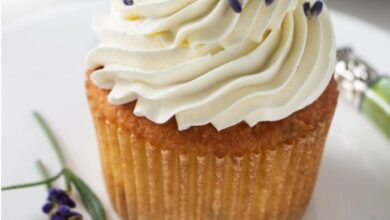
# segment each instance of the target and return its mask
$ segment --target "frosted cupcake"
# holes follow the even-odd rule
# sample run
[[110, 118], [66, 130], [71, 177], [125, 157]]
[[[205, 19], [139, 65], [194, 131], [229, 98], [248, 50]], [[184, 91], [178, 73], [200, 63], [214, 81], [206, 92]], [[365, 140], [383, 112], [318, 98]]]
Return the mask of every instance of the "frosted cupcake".
[[123, 219], [289, 219], [293, 220], [301, 217], [312, 193], [321, 160], [321, 156], [336, 105], [338, 96], [335, 83], [331, 80], [335, 61], [335, 50], [332, 25], [327, 11], [321, 2], [293, 0], [207, 0], [131, 1], [113, 0], [111, 15], [95, 19], [94, 26], [101, 42], [88, 56], [90, 68], [87, 73], [86, 88], [100, 146], [103, 171], [108, 192], [113, 206]]

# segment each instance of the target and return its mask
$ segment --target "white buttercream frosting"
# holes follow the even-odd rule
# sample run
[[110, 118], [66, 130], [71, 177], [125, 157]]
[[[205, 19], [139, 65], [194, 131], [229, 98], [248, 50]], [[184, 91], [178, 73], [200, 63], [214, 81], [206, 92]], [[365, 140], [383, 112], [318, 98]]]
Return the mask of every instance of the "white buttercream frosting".
[[211, 123], [219, 130], [227, 128], [243, 121], [252, 126], [262, 121], [276, 121], [284, 118], [314, 102], [326, 88], [332, 76], [335, 62], [335, 49], [332, 25], [326, 7], [319, 16], [312, 19], [306, 18], [303, 9], [304, 0], [276, 0], [268, 7], [263, 0], [242, 0], [242, 13], [234, 13], [227, 0], [134, 0], [134, 5], [126, 6], [122, 0], [113, 0], [110, 16], [95, 18], [94, 27], [101, 42], [88, 56], [89, 68], [105, 67], [94, 72], [91, 76], [93, 83], [100, 88], [111, 90], [108, 99], [111, 104], [118, 105], [136, 101], [134, 115], [145, 117], [156, 123], [163, 123], [175, 117], [180, 130]]

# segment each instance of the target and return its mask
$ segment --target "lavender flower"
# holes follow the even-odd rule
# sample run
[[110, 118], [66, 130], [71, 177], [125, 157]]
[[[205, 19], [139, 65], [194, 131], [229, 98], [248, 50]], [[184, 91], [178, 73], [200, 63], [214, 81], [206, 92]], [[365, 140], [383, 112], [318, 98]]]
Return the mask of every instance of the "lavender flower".
[[[106, 220], [106, 215], [102, 204], [90, 187], [67, 166], [66, 161], [59, 144], [50, 128], [45, 120], [38, 112], [34, 112], [34, 116], [41, 127], [49, 139], [63, 169], [55, 176], [50, 176], [42, 161], [38, 160], [37, 165], [39, 171], [45, 180], [28, 183], [13, 185], [0, 188], [2, 191], [9, 190], [33, 187], [36, 186], [46, 185], [48, 192], [47, 202], [41, 208], [42, 212], [48, 215], [51, 220], [82, 220], [82, 215], [71, 210], [71, 209], [76, 207], [76, 203], [71, 199], [66, 191], [52, 187], [52, 183], [62, 177], [64, 177], [67, 191], [70, 192], [73, 186], [76, 188], [79, 195], [84, 206], [93, 220]], [[129, 0], [128, 3], [133, 2]]]
[[82, 219], [82, 215], [76, 212], [72, 211], [71, 212], [71, 208], [75, 208], [76, 207], [76, 203], [69, 196], [66, 192], [60, 189], [54, 188], [52, 188], [48, 190], [48, 195], [47, 202], [43, 205], [42, 210], [44, 213], [49, 215], [51, 220], [71, 220]]

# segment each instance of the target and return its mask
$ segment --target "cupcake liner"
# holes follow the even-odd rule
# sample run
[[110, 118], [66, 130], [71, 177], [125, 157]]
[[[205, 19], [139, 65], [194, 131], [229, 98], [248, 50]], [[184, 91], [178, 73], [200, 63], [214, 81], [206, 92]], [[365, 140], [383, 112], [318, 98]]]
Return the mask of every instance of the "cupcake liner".
[[206, 154], [195, 148], [190, 148], [186, 151], [154, 145], [124, 129], [121, 129], [120, 124], [106, 119], [96, 114], [94, 118], [100, 147], [103, 171], [108, 192], [115, 209], [123, 219], [166, 219], [265, 219], [269, 220], [290, 219], [299, 219], [302, 215], [312, 193], [320, 163], [324, 144], [331, 119], [318, 123], [312, 131], [307, 132], [305, 136], [297, 138], [279, 146], [271, 146], [238, 154], [217, 155], [211, 152]]

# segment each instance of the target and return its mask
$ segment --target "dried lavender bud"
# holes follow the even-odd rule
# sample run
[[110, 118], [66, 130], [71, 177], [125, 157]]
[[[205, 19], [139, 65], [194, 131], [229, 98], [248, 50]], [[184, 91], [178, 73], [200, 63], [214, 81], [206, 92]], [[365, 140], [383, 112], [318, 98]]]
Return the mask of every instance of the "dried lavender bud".
[[231, 7], [236, 13], [240, 13], [242, 11], [242, 7], [240, 2], [238, 1], [240, 0], [228, 0]]
[[123, 0], [123, 3], [128, 6], [130, 6], [134, 4], [134, 1], [132, 0]]
[[313, 17], [318, 16], [320, 15], [323, 9], [323, 2], [319, 1], [316, 1], [312, 7], [311, 12], [311, 13]]
[[274, 1], [275, 0], [265, 0], [265, 2], [266, 6], [270, 6]]
[[323, 9], [323, 2], [321, 1], [316, 1], [313, 5], [312, 7], [309, 2], [304, 3], [303, 8], [305, 14], [307, 18], [311, 19], [315, 17], [318, 17], [321, 13]]
[[49, 202], [47, 203], [45, 203], [42, 208], [42, 210], [45, 214], [49, 214], [53, 208], [54, 206], [54, 204]]
[[60, 198], [57, 199], [57, 203], [60, 205], [64, 205], [69, 207], [71, 208], [75, 208], [76, 206], [75, 202], [68, 196], [66, 196], [68, 195], [64, 196]]
[[303, 6], [304, 12], [306, 16], [307, 17], [311, 16], [311, 7], [309, 2], [306, 2], [306, 4], [305, 2]]
[[58, 203], [66, 203], [68, 201], [69, 197], [64, 191], [61, 191], [57, 196], [55, 199]]
[[68, 199], [64, 205], [66, 205], [71, 208], [75, 208], [76, 206], [76, 205], [75, 201], [70, 198], [68, 198]]
[[61, 190], [55, 188], [51, 188], [51, 190], [50, 188], [48, 192], [48, 196], [47, 200], [52, 202], [53, 201], [57, 200], [57, 197], [61, 194], [62, 194]]
[[69, 214], [70, 212], [70, 211], [69, 207], [65, 206], [61, 206], [57, 209], [57, 213], [59, 213], [63, 216], [65, 216]]

